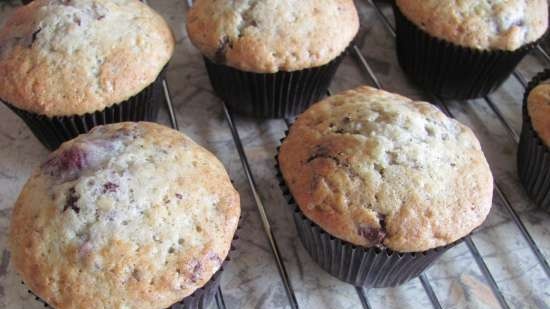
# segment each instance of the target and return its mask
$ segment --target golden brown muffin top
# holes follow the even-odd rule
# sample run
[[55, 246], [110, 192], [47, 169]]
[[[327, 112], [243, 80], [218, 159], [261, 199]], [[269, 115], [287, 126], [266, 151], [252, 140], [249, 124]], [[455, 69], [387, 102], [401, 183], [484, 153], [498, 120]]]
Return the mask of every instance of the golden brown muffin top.
[[399, 252], [419, 252], [449, 244], [467, 235], [484, 221], [491, 207], [493, 183], [492, 175], [477, 138], [469, 128], [446, 116], [435, 107], [425, 102], [416, 102], [404, 97], [368, 87], [361, 87], [328, 98], [312, 106], [297, 119], [280, 149], [279, 162], [284, 179], [302, 212], [326, 231], [334, 236], [354, 244], [366, 247], [381, 245]]
[[233, 187], [223, 165], [210, 153], [179, 132], [157, 124], [143, 122], [139, 123], [121, 123], [96, 127], [90, 132], [65, 143], [38, 168], [23, 188], [14, 208], [10, 229], [10, 243], [13, 264], [30, 290], [56, 309], [108, 308], [113, 309], [133, 308], [152, 309], [164, 309], [186, 297], [205, 284], [219, 268], [227, 256], [240, 214], [239, 196]]
[[462, 46], [485, 50], [515, 50], [542, 37], [548, 27], [548, 4], [546, 0], [454, 0], [450, 1], [432, 0], [396, 0], [396, 4], [404, 15], [416, 25], [431, 35]]
[[188, 13], [187, 20], [187, 28], [189, 36], [194, 45], [207, 57], [217, 63], [224, 64], [241, 70], [260, 73], [273, 73], [279, 71], [293, 71], [320, 66], [328, 63], [341, 54], [355, 37], [359, 27], [359, 19], [353, 0], [246, 0], [242, 1], [220, 0], [196, 0]]
[[547, 81], [537, 86], [529, 93], [527, 107], [532, 126], [537, 133], [539, 137], [547, 147], [550, 147], [550, 82]]
[[36, 0], [29, 4], [16, 9], [0, 31], [0, 99], [12, 104], [21, 109], [47, 116], [80, 115], [97, 111], [121, 102], [137, 94], [155, 80], [172, 55], [175, 43], [171, 31], [163, 18], [150, 8], [137, 0]]

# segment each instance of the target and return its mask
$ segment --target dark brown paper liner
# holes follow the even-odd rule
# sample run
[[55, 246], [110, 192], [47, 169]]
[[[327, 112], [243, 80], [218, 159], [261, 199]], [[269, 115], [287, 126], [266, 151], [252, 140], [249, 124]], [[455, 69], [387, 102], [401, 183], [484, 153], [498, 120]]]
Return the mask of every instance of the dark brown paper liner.
[[116, 104], [99, 111], [82, 115], [55, 117], [49, 117], [20, 109], [8, 102], [3, 103], [17, 114], [27, 125], [35, 136], [44, 146], [50, 150], [55, 150], [64, 142], [73, 138], [81, 134], [86, 133], [94, 127], [100, 125], [128, 121], [155, 121], [161, 104], [162, 84], [163, 73], [161, 73], [154, 82], [136, 95], [121, 103]]
[[[230, 255], [236, 250], [235, 246], [239, 241], [238, 231], [240, 228], [239, 226], [235, 235], [232, 241], [229, 253], [217, 272], [213, 274], [210, 280], [203, 286], [195, 291], [194, 293], [169, 307], [166, 309], [207, 309], [219, 292], [220, 283], [224, 269], [231, 259]], [[45, 301], [40, 298], [29, 289], [28, 293], [34, 296], [36, 300], [42, 303], [46, 307], [51, 308]]]
[[279, 168], [278, 159], [279, 148], [277, 148], [276, 163], [277, 175], [281, 189], [293, 211], [293, 216], [299, 237], [306, 250], [314, 261], [324, 270], [338, 279], [358, 287], [373, 288], [382, 288], [398, 286], [419, 275], [427, 269], [444, 253], [461, 242], [464, 238], [458, 240], [451, 244], [422, 252], [408, 253], [401, 253], [382, 247], [375, 247], [367, 248], [354, 245], [331, 235], [305, 216], [293, 198]]
[[550, 69], [547, 69], [534, 77], [528, 84], [523, 100], [523, 123], [518, 150], [517, 163], [519, 177], [522, 184], [530, 198], [534, 201], [537, 206], [547, 211], [550, 210], [550, 149], [546, 146], [533, 127], [527, 108], [528, 96], [533, 89], [543, 81], [550, 79]]
[[408, 76], [426, 90], [443, 98], [462, 100], [483, 97], [495, 90], [507, 79], [524, 56], [536, 47], [536, 43], [530, 43], [514, 51], [497, 50], [487, 51], [460, 46], [444, 40], [431, 36], [413, 23], [394, 5], [394, 12], [396, 24], [396, 45], [399, 64]]
[[227, 103], [228, 108], [244, 115], [260, 118], [277, 118], [290, 117], [299, 114], [324, 96], [337, 69], [343, 58], [344, 53], [324, 66], [289, 72], [280, 72], [269, 74], [262, 74], [242, 71], [222, 64], [217, 64], [204, 56], [204, 60], [211, 84], [216, 94]]

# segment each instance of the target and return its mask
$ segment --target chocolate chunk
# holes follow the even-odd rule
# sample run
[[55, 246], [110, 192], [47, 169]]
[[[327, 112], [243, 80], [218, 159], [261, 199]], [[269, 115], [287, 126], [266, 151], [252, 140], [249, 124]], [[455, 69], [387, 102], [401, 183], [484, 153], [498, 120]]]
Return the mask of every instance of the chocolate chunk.
[[222, 260], [220, 256], [214, 252], [210, 252], [208, 255], [208, 259], [212, 261], [218, 265], [221, 265], [223, 261]]
[[376, 228], [368, 226], [363, 226], [358, 228], [358, 234], [366, 239], [370, 242], [376, 244], [381, 244], [385, 238], [386, 234], [384, 230], [380, 228]]
[[517, 21], [512, 25], [519, 27], [521, 27], [525, 26], [525, 21], [523, 19], [521, 19]]
[[379, 223], [381, 227], [385, 232], [386, 228], [386, 215], [378, 213]]
[[342, 128], [340, 128], [334, 131], [336, 134], [344, 134], [347, 132]]
[[211, 253], [209, 256], [209, 258], [210, 260], [220, 262], [221, 260], [220, 256], [219, 255], [215, 253]]
[[202, 274], [202, 266], [201, 262], [197, 261], [193, 267], [190, 279], [191, 279], [192, 282], [195, 283], [199, 280]]
[[105, 13], [107, 12], [106, 8], [102, 6], [98, 6], [97, 3], [93, 3], [91, 8], [93, 12], [92, 17], [99, 21], [105, 18]]
[[103, 189], [102, 192], [103, 194], [111, 192], [116, 192], [119, 187], [119, 185], [112, 182], [108, 182], [103, 185]]
[[31, 41], [29, 47], [29, 48], [32, 47], [32, 46], [36, 40], [37, 39], [37, 35], [39, 34], [42, 29], [40, 28], [39, 28], [33, 32], [31, 37]]
[[215, 62], [220, 63], [225, 63], [226, 59], [225, 53], [226, 54], [228, 49], [233, 47], [232, 46], [230, 40], [228, 36], [224, 36], [221, 40], [215, 54]]
[[317, 159], [322, 158], [332, 159], [337, 161], [338, 159], [332, 156], [329, 149], [323, 146], [316, 146], [316, 147], [312, 153], [312, 155], [308, 158], [306, 162], [309, 163]]
[[176, 193], [175, 195], [177, 199], [181, 200], [183, 197], [183, 195], [179, 193]]
[[70, 188], [66, 199], [64, 209], [63, 207], [63, 212], [64, 212], [70, 208], [78, 214], [80, 210], [80, 209], [76, 204], [78, 201], [80, 197], [77, 195], [74, 187]]
[[143, 279], [143, 272], [138, 269], [134, 269], [132, 273], [132, 277], [137, 281], [139, 282], [140, 281]]
[[358, 234], [368, 240], [372, 243], [377, 244], [382, 244], [387, 234], [386, 231], [386, 215], [382, 214], [378, 214], [379, 223], [381, 228], [376, 228], [368, 226], [360, 226], [358, 229]]

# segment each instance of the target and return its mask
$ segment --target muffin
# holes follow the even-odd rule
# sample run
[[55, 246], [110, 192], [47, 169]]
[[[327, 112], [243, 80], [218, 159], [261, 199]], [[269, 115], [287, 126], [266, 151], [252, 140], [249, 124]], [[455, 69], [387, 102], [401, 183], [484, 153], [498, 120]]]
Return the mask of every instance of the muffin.
[[450, 99], [468, 99], [486, 96], [501, 85], [510, 75], [516, 66], [544, 35], [548, 26], [548, 4], [546, 0], [532, 0], [486, 1], [471, 0], [459, 1], [415, 0], [396, 0], [394, 8], [397, 35], [396, 40], [398, 60], [401, 66], [408, 76], [421, 86], [439, 96]]
[[428, 103], [413, 101], [405, 97], [368, 87], [361, 87], [331, 97], [314, 105], [298, 117], [281, 145], [278, 160], [283, 179], [283, 187], [288, 187], [291, 196], [297, 205], [294, 216], [299, 236], [308, 252], [319, 265], [333, 275], [356, 286], [373, 287], [396, 286], [418, 275], [439, 256], [482, 224], [491, 209], [493, 180], [489, 167], [476, 137], [469, 128], [450, 118]]
[[264, 118], [276, 118], [293, 116], [303, 111], [312, 103], [324, 96], [346, 49], [357, 33], [359, 26], [359, 19], [353, 0], [327, 0], [323, 1], [307, 0], [297, 1], [279, 0], [246, 1], [214, 0], [197, 0], [189, 11], [187, 17], [187, 29], [190, 40], [202, 53], [210, 80], [216, 94], [225, 101], [230, 109], [246, 115]]
[[123, 121], [154, 120], [161, 101], [161, 73], [172, 55], [175, 42], [170, 29], [162, 17], [138, 0], [38, 0], [16, 9], [0, 31], [0, 99], [24, 120], [37, 138], [49, 149], [55, 149], [63, 142], [89, 130], [96, 125]]
[[546, 210], [550, 210], [550, 101], [550, 69], [547, 69], [536, 76], [529, 84], [524, 97], [523, 108], [523, 123], [518, 150], [517, 164], [520, 181], [530, 197], [534, 201], [536, 205]]
[[[219, 284], [219, 273], [222, 263], [227, 257], [240, 215], [239, 195], [234, 189], [222, 164], [210, 153], [179, 132], [160, 125], [146, 122], [134, 123], [127, 122], [100, 126], [63, 144], [35, 171], [24, 187], [14, 207], [10, 229], [10, 239], [12, 263], [32, 292], [49, 305], [58, 309], [97, 308], [141, 308], [145, 309], [178, 308], [207, 308], [208, 300], [200, 300], [201, 306], [186, 306], [186, 300], [194, 293], [213, 295]], [[209, 284], [216, 279], [216, 285]]]

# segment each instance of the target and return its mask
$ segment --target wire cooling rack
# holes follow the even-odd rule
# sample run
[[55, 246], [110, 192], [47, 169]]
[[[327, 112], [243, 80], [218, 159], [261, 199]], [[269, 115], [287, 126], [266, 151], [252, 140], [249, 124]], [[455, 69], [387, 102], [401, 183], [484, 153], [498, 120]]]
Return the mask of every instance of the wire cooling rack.
[[[232, 113], [223, 102], [221, 102], [225, 118], [230, 129], [244, 172], [258, 211], [264, 231], [267, 237], [290, 307], [296, 309], [300, 308], [290, 279], [268, 216], [257, 186]], [[547, 278], [550, 278], [550, 267], [547, 260], [537, 245], [517, 211], [513, 207], [499, 179], [495, 179], [495, 193], [512, 221], [517, 227], [517, 232], [521, 234], [539, 263]], [[510, 304], [506, 300], [500, 288], [482, 256], [474, 240], [469, 236], [465, 241], [467, 247], [488, 284], [499, 304], [503, 308], [510, 308]], [[519, 134], [501, 111], [494, 100], [489, 95], [482, 99], [487, 105], [515, 143], [519, 143]], [[360, 67], [377, 88], [384, 88], [368, 61], [367, 56], [356, 45], [352, 45], [351, 54], [355, 56]], [[380, 6], [385, 4], [370, 0], [364, 0], [374, 11], [386, 29], [388, 35], [395, 37], [395, 27]], [[434, 308], [443, 308], [427, 276], [423, 274], [418, 278]], [[178, 130], [178, 126], [167, 81], [164, 79], [163, 83], [165, 99], [172, 127]], [[449, 117], [455, 117], [446, 101], [431, 94], [427, 94], [438, 107]], [[364, 308], [373, 308], [369, 301], [367, 291], [361, 287], [356, 287], [357, 296]], [[549, 52], [542, 46], [538, 45], [534, 52], [548, 64], [550, 64]], [[221, 287], [217, 293], [215, 301], [217, 308], [226, 308]], [[513, 76], [525, 89], [527, 82], [518, 70], [513, 72]], [[186, 0], [188, 8], [192, 6], [192, 0]], [[285, 119], [287, 128], [291, 120]]]
[[[270, 249], [277, 267], [281, 281], [285, 291], [289, 306], [294, 309], [301, 308], [290, 279], [268, 216], [245, 151], [232, 112], [228, 110], [226, 104], [221, 102], [225, 119], [230, 129], [234, 144], [237, 150], [248, 185], [252, 193], [257, 210], [259, 214], [262, 226], [268, 240]], [[503, 208], [534, 255], [546, 277], [550, 279], [550, 267], [547, 260], [516, 210], [513, 206], [507, 193], [503, 188], [502, 180], [495, 178], [495, 195], [501, 202], [494, 206]], [[469, 236], [464, 242], [498, 302], [501, 308], [511, 308], [482, 256], [475, 241]], [[351, 47], [351, 55], [355, 57], [360, 68], [376, 87], [382, 90], [383, 86], [375, 71], [369, 62], [367, 56], [356, 44]], [[488, 96], [482, 99], [504, 128], [511, 139], [517, 144], [519, 140], [519, 134], [492, 98]], [[394, 26], [381, 7], [387, 4], [382, 1], [378, 2], [371, 0], [361, 0], [367, 5], [374, 10], [377, 17], [383, 24], [386, 29], [387, 35], [394, 37], [395, 32]], [[164, 79], [163, 83], [164, 97], [171, 125], [175, 129], [179, 129], [177, 120], [173, 105], [168, 81]], [[443, 308], [427, 276], [423, 274], [418, 278], [430, 301], [434, 308]], [[455, 116], [449, 107], [449, 103], [433, 95], [425, 94], [446, 114], [451, 118]], [[368, 291], [360, 287], [355, 288], [360, 302], [364, 308], [373, 308], [369, 300]], [[536, 57], [543, 59], [550, 66], [550, 58], [549, 53], [544, 47], [539, 45], [534, 52]], [[215, 306], [220, 309], [225, 309], [226, 305], [221, 286], [215, 297]], [[512, 75], [525, 89], [527, 81], [517, 69]], [[188, 8], [192, 5], [192, 0], [186, 0]], [[287, 127], [292, 120], [285, 119]], [[147, 0], [143, 0], [147, 4]]]

